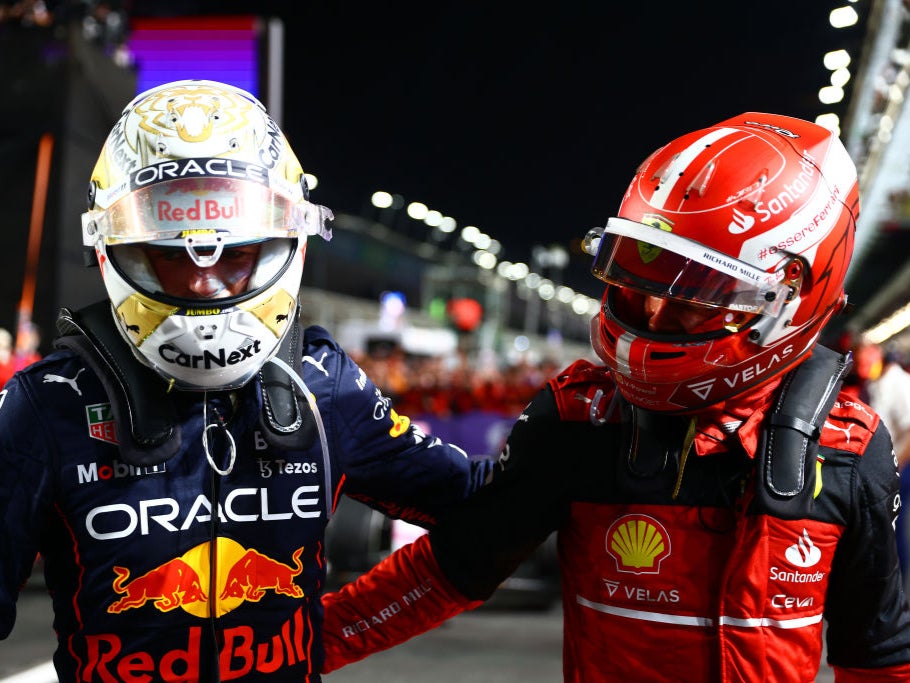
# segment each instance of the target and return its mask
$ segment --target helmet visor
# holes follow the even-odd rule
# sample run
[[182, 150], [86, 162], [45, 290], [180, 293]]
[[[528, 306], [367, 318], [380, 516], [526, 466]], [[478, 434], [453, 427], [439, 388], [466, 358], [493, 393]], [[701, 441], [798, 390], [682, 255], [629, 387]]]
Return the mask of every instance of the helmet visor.
[[324, 223], [333, 217], [329, 209], [306, 201], [295, 202], [259, 183], [235, 178], [210, 176], [198, 178], [181, 178], [136, 188], [112, 204], [108, 209], [89, 211], [82, 215], [84, 244], [92, 247], [100, 237], [107, 244], [119, 244], [181, 238], [193, 233], [203, 234], [216, 232], [245, 242], [251, 238], [292, 237], [318, 234], [328, 239], [331, 233]]
[[688, 302], [697, 305], [755, 314], [776, 315], [781, 311], [791, 288], [783, 282], [784, 272], [768, 273], [739, 260], [657, 227], [619, 218], [610, 218], [601, 236], [592, 270], [595, 276], [610, 284], [632, 289], [645, 295]]
[[189, 236], [185, 244], [175, 245], [176, 240], [163, 240], [150, 243], [113, 245], [107, 249], [112, 263], [126, 280], [148, 295], [158, 298], [162, 294], [170, 300], [198, 301], [242, 297], [255, 292], [271, 282], [283, 272], [295, 252], [297, 240], [291, 239], [256, 240], [228, 245], [210, 239], [208, 244], [191, 243]]

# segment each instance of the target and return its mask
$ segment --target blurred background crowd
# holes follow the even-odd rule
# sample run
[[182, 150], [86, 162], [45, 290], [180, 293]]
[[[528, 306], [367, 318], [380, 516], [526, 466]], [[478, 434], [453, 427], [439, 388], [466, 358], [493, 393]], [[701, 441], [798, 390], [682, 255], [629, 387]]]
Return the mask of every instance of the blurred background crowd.
[[0, 388], [6, 383], [13, 374], [40, 359], [42, 355], [40, 351], [41, 337], [39, 330], [34, 324], [26, 324], [19, 335], [15, 339], [10, 331], [5, 328], [0, 327]]

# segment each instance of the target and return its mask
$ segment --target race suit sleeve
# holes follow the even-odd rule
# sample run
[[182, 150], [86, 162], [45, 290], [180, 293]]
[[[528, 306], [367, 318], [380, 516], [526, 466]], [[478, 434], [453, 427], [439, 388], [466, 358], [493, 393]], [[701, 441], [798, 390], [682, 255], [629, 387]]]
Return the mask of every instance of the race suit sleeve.
[[496, 466], [491, 482], [474, 493], [470, 498], [425, 535], [396, 552], [341, 591], [323, 596], [325, 613], [324, 636], [326, 659], [323, 671], [328, 672], [431, 629], [447, 619], [486, 600], [517, 566], [569, 516], [568, 484], [571, 480], [571, 454], [566, 454], [566, 426], [559, 423], [552, 395], [547, 388], [532, 402], [516, 422]]
[[855, 486], [852, 516], [838, 547], [831, 573], [825, 614], [827, 621], [828, 661], [834, 670], [836, 683], [858, 683], [862, 681], [910, 681], [910, 612], [902, 587], [902, 579], [892, 526], [900, 509], [899, 482], [889, 441], [884, 429], [878, 428], [863, 455], [855, 460], [856, 471], [853, 476]]
[[325, 655], [322, 673], [328, 673], [350, 663], [403, 642], [420, 633], [430, 630], [449, 618], [463, 611], [479, 606], [483, 601], [470, 601], [459, 593], [442, 573], [430, 547], [429, 537], [424, 535], [393, 553], [355, 581], [344, 586], [338, 592], [325, 594], [322, 599], [325, 616], [323, 626], [323, 640]]
[[321, 328], [310, 327], [307, 331], [304, 365], [307, 381], [316, 396], [329, 439], [329, 447], [339, 471], [342, 492], [393, 518], [397, 518], [428, 528], [484, 483], [492, 466], [489, 461], [471, 460], [460, 447], [423, 432], [407, 415], [399, 414], [392, 403], [357, 364], [326, 335], [317, 336]]
[[12, 630], [16, 614], [16, 601], [20, 590], [27, 580], [37, 557], [43, 524], [50, 512], [49, 488], [50, 466], [46, 459], [47, 450], [41, 436], [52, 427], [39, 421], [40, 413], [31, 402], [18, 378], [13, 377], [0, 393], [0, 518], [4, 521], [0, 527], [0, 639], [6, 638]]

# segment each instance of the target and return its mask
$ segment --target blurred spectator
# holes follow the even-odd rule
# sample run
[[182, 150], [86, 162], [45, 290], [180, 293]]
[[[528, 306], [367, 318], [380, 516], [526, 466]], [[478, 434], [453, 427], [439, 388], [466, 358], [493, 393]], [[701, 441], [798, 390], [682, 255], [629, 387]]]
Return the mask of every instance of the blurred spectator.
[[6, 328], [0, 328], [0, 387], [6, 383], [15, 371], [13, 351], [13, 339], [11, 334]]
[[882, 352], [879, 345], [861, 339], [852, 344], [851, 350], [853, 357], [853, 365], [844, 382], [843, 390], [857, 398], [865, 403], [869, 403], [869, 385], [878, 379], [882, 372], [883, 363]]
[[428, 415], [445, 418], [462, 415], [478, 411], [516, 417], [558, 369], [557, 362], [545, 360], [538, 364], [522, 363], [501, 368], [486, 363], [480, 364], [464, 353], [448, 358], [407, 355], [401, 350], [375, 345], [362, 354], [352, 354], [355, 360], [382, 390], [384, 394], [394, 399], [398, 411], [412, 418]]
[[6, 328], [0, 328], [0, 388], [4, 385], [15, 372], [42, 358], [39, 348], [40, 342], [40, 330], [33, 324], [27, 323], [19, 329], [14, 348], [12, 335]]
[[0, 23], [14, 22], [26, 27], [33, 26], [45, 27], [50, 26], [53, 21], [53, 16], [46, 3], [41, 0], [20, 0], [15, 2], [6, 2], [0, 3]]
[[[901, 501], [910, 501], [910, 470], [906, 467], [910, 457], [910, 372], [905, 371], [903, 354], [894, 348], [889, 348], [883, 355], [883, 367], [879, 376], [868, 383], [869, 404], [880, 416], [891, 435], [899, 470], [902, 472], [901, 483]], [[905, 585], [910, 588], [910, 512], [903, 508], [897, 522], [897, 537], [902, 567], [904, 571]]]
[[895, 349], [888, 349], [883, 355], [882, 370], [878, 378], [868, 382], [869, 403], [874, 410], [879, 413], [891, 435], [899, 467], [903, 467], [910, 458], [910, 372], [905, 371], [903, 354]]
[[14, 366], [17, 371], [24, 368], [42, 358], [39, 348], [41, 340], [40, 330], [34, 323], [26, 322], [19, 325], [17, 333], [14, 356]]

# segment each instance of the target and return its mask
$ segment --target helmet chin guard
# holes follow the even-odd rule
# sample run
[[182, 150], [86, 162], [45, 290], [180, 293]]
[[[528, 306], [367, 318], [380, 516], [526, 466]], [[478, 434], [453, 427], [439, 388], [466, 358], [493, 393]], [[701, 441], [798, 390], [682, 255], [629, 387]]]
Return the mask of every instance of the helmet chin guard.
[[[592, 345], [612, 373], [623, 396], [632, 404], [657, 412], [680, 413], [697, 411], [769, 381], [808, 356], [826, 322], [844, 305], [843, 283], [852, 252], [859, 205], [856, 169], [836, 135], [815, 123], [772, 114], [748, 113], [682, 136], [654, 152], [642, 163], [624, 196], [617, 216], [586, 237], [586, 249], [595, 256], [594, 274], [607, 283], [600, 314], [592, 320]], [[650, 329], [644, 302], [666, 302], [699, 324], [683, 325], [671, 332]]]
[[302, 167], [280, 129], [253, 95], [229, 85], [208, 81], [186, 80], [158, 86], [134, 98], [108, 136], [92, 174], [89, 210], [82, 216], [84, 244], [95, 251], [119, 331], [137, 357], [179, 390], [221, 390], [237, 388], [248, 382], [273, 355], [294, 324], [308, 235], [332, 236], [326, 224], [333, 218], [331, 210], [309, 202]]

